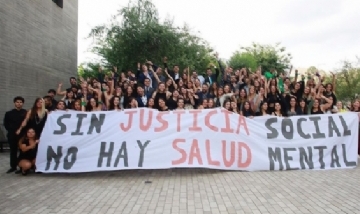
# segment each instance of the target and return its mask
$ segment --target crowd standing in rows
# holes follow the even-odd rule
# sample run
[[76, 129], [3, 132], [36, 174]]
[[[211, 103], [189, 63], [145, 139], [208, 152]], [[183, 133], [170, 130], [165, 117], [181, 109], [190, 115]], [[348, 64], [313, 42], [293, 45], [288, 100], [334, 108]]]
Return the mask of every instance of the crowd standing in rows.
[[[333, 114], [349, 111], [360, 112], [360, 104], [358, 100], [344, 104], [335, 96], [335, 87], [336, 75], [332, 74], [332, 83], [325, 83], [324, 78], [317, 73], [312, 76], [299, 75], [296, 69], [294, 78], [289, 78], [292, 68], [288, 73], [273, 71], [263, 72], [260, 67], [254, 72], [247, 68], [243, 68], [235, 70], [230, 67], [223, 68], [217, 54], [218, 67], [212, 64], [207, 68], [204, 76], [199, 75], [197, 71], [186, 68], [181, 72], [178, 64], [168, 68], [167, 57], [164, 57], [162, 67], [156, 65], [149, 61], [144, 64], [138, 63], [136, 72], [128, 70], [119, 74], [115, 66], [110, 75], [106, 75], [100, 67], [98, 73], [98, 78], [78, 79], [70, 77], [70, 87], [63, 91], [63, 84], [59, 84], [57, 90], [50, 89], [45, 97], [36, 99], [32, 108], [28, 111], [21, 109], [25, 100], [21, 97], [14, 98], [15, 108], [5, 114], [4, 121], [11, 152], [9, 173], [14, 172], [26, 175], [28, 171], [35, 168], [35, 162], [37, 147], [41, 133], [49, 113], [56, 110], [93, 111], [107, 111], [146, 107], [163, 111], [191, 109], [208, 109], [222, 107], [232, 112], [249, 118], [270, 115], [281, 117], [289, 117], [297, 115], [324, 114]], [[59, 100], [55, 100], [55, 95], [63, 97]], [[20, 156], [16, 155], [20, 148]], [[22, 169], [17, 171], [17, 165]]]

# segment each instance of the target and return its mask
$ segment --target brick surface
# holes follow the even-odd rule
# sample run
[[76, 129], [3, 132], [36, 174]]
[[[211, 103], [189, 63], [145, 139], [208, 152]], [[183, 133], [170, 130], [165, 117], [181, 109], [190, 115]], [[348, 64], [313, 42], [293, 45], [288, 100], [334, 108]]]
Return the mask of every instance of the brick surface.
[[[0, 214], [21, 213], [45, 214], [54, 213], [79, 214], [88, 213], [111, 214], [115, 213], [134, 214], [153, 214], [158, 213], [165, 214], [169, 213], [180, 214], [251, 213], [256, 214], [327, 213], [360, 213], [360, 208], [357, 202], [360, 195], [360, 168], [349, 170], [268, 172], [248, 172], [224, 171], [201, 169], [144, 170], [136, 170], [71, 174], [30, 174], [26, 176], [4, 173], [8, 168], [8, 153], [0, 153]], [[153, 182], [149, 184], [143, 183], [147, 179]]]
[[56, 88], [59, 82], [64, 82], [64, 86], [67, 86], [69, 77], [77, 74], [77, 39], [78, 17], [78, 0], [64, 1], [64, 9], [59, 8], [52, 0], [0, 0], [0, 71], [1, 75], [0, 82], [0, 99], [2, 104], [0, 106], [0, 125], [2, 122], [5, 111], [10, 110], [13, 106], [12, 99], [16, 96], [24, 96], [25, 100], [25, 107], [29, 108], [37, 97], [46, 95], [47, 90], [51, 88]]

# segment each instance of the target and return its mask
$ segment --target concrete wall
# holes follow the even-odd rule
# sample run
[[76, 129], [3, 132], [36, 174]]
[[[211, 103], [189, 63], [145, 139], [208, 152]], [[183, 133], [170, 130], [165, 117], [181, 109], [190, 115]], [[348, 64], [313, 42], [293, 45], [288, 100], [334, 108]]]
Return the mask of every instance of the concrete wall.
[[46, 95], [48, 89], [52, 88], [56, 89], [58, 83], [63, 82], [65, 87], [69, 85], [68, 80], [70, 76], [75, 76], [77, 72], [77, 40], [78, 18], [78, 0], [64, 0], [63, 8], [58, 7], [52, 0], [0, 0], [0, 98], [1, 102], [0, 109], [0, 124], [2, 124], [5, 111], [9, 110], [13, 107], [12, 98], [19, 95], [25, 97], [25, 107], [28, 108], [32, 105], [36, 97]]

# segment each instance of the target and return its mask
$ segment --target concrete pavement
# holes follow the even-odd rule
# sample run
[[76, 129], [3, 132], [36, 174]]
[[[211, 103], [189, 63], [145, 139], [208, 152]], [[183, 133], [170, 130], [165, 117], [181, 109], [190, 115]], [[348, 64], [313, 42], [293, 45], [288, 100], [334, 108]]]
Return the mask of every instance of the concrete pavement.
[[[127, 214], [180, 213], [188, 214], [245, 213], [261, 214], [322, 213], [347, 213], [351, 214], [360, 213], [360, 207], [358, 203], [360, 196], [360, 168], [349, 170], [312, 171], [254, 172], [241, 172], [200, 169], [142, 170], [72, 174], [32, 174], [25, 176], [5, 173], [8, 168], [9, 153], [0, 153], [0, 214], [17, 214], [21, 213], [44, 214], [54, 213], [59, 214], [90, 214], [94, 213], [104, 214], [123, 213]], [[145, 184], [145, 180], [149, 180], [153, 183]]]

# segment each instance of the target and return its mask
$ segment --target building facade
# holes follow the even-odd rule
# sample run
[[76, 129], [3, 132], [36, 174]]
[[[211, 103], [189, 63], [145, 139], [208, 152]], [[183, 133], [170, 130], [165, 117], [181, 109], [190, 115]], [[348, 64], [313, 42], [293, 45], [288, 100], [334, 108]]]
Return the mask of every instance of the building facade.
[[30, 108], [36, 98], [46, 95], [49, 89], [56, 89], [59, 82], [63, 82], [65, 86], [69, 83], [69, 77], [77, 75], [77, 42], [78, 20], [78, 0], [64, 1], [62, 9], [54, 0], [0, 0], [0, 90], [0, 124], [2, 124], [5, 112], [13, 107], [12, 99], [16, 96], [23, 96], [25, 99], [25, 108]]

